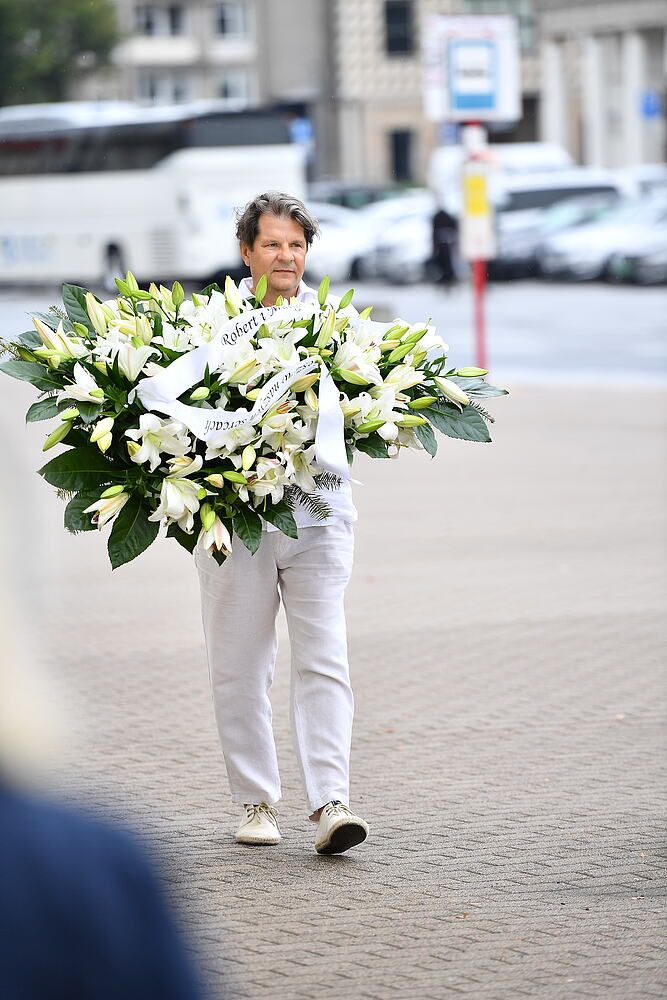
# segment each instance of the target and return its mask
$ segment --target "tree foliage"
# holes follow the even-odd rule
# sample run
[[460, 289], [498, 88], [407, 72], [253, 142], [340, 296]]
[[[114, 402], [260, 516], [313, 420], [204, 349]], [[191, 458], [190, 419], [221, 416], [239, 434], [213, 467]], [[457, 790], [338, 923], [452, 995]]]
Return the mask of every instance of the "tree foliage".
[[0, 105], [67, 100], [70, 83], [85, 65], [99, 67], [107, 62], [111, 49], [118, 39], [118, 29], [115, 10], [111, 0], [0, 0], [0, 51], [2, 55], [2, 69], [0, 73]]

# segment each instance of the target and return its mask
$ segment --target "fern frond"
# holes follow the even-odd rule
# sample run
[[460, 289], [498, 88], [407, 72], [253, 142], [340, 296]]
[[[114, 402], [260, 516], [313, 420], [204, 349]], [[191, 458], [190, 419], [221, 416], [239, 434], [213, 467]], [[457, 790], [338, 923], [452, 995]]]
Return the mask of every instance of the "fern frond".
[[480, 413], [487, 422], [491, 423], [495, 423], [495, 418], [483, 407], [477, 402], [473, 400], [470, 400], [469, 405]]
[[341, 488], [343, 482], [342, 478], [331, 472], [324, 472], [314, 476], [314, 481], [319, 488], [329, 490], [336, 490]]
[[75, 495], [75, 491], [65, 490], [66, 489], [56, 488], [56, 494], [60, 500], [69, 502]]
[[55, 314], [59, 319], [63, 320], [67, 320], [69, 319], [68, 315], [65, 310], [61, 307], [56, 305], [52, 305], [48, 307], [48, 312]]
[[285, 489], [284, 497], [289, 507], [293, 510], [295, 505], [298, 503], [305, 507], [311, 514], [319, 520], [323, 520], [331, 516], [333, 512], [329, 506], [320, 498], [318, 494], [311, 493], [307, 493], [295, 484], [291, 484]]

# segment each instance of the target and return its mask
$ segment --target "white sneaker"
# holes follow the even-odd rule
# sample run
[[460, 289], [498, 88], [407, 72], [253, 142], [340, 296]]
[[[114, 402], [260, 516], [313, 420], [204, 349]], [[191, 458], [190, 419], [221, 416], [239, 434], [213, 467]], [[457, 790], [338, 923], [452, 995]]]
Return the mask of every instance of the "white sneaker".
[[332, 800], [325, 804], [320, 815], [315, 841], [315, 849], [318, 854], [335, 854], [343, 852], [365, 840], [369, 831], [369, 826], [365, 821], [351, 811], [348, 806], [338, 800]]
[[276, 809], [265, 802], [257, 804], [244, 804], [246, 815], [235, 835], [235, 840], [239, 843], [255, 845], [269, 845], [276, 844], [282, 839], [278, 826]]

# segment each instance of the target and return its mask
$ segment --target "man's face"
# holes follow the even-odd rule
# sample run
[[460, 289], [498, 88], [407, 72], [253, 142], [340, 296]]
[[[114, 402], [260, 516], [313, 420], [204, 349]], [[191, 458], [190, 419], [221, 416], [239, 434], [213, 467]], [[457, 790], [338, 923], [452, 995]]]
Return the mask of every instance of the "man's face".
[[295, 295], [304, 272], [307, 247], [304, 231], [300, 224], [288, 216], [277, 216], [271, 213], [265, 213], [259, 218], [258, 234], [252, 247], [245, 243], [240, 246], [242, 258], [251, 271], [253, 290], [262, 274], [267, 274], [268, 288], [264, 302], [267, 306], [274, 304], [278, 294], [288, 299]]

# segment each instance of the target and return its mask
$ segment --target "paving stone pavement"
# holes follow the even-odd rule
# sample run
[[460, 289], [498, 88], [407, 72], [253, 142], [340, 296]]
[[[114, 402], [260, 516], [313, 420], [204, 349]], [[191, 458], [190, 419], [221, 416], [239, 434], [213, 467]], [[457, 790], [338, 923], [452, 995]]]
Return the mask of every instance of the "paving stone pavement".
[[368, 842], [342, 856], [317, 857], [288, 730], [289, 649], [281, 610], [279, 660], [272, 698], [284, 797], [279, 809], [284, 840], [278, 847], [246, 848], [232, 842], [239, 812], [230, 803], [209, 696], [195, 572], [181, 549], [166, 542], [112, 575], [97, 535], [68, 536], [59, 528], [63, 505], [30, 472], [38, 461], [43, 425], [18, 432], [15, 417], [33, 399], [26, 387], [12, 384], [0, 401], [3, 426], [11, 426], [20, 486], [30, 485], [15, 543], [17, 572], [29, 588], [31, 615], [39, 619], [43, 657], [61, 684], [73, 738], [53, 777], [63, 791], [139, 829], [159, 853], [164, 877], [212, 997], [406, 1000], [451, 998], [656, 998], [664, 995], [665, 642], [664, 394], [656, 390], [517, 388], [510, 397], [492, 402], [497, 419], [492, 447], [441, 440], [436, 460], [411, 452], [397, 463], [355, 459], [357, 522], [354, 573], [347, 592], [348, 636], [356, 709], [352, 759], [352, 804], [371, 824]]

